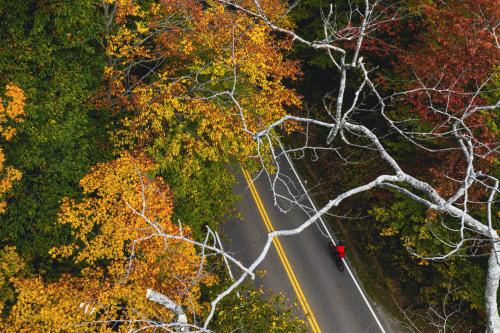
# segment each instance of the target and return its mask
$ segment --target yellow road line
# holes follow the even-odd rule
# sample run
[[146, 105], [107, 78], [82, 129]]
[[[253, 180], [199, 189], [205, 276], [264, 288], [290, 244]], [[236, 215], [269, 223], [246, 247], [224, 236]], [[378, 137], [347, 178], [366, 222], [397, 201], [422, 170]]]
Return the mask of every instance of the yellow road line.
[[[281, 244], [278, 238], [273, 238], [273, 243], [278, 253], [278, 255], [284, 267], [288, 277], [296, 294], [303, 311], [305, 314], [314, 333], [321, 333], [319, 326], [296, 277], [289, 262]], [[271, 232], [275, 230], [270, 220], [255, 186], [252, 181], [250, 174], [244, 169], [242, 169], [243, 173], [255, 202], [268, 232]]]

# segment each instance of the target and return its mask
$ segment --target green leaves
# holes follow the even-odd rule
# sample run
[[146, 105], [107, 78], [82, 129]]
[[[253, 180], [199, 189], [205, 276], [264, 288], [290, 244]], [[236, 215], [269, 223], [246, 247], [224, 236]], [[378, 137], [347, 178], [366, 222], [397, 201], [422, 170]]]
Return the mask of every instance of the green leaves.
[[269, 293], [265, 295], [262, 289], [254, 289], [246, 285], [238, 296], [234, 293], [225, 298], [221, 305], [224, 310], [219, 312], [214, 323], [214, 330], [217, 332], [231, 332], [237, 330], [240, 332], [251, 333], [269, 332], [276, 333], [297, 333], [306, 331], [306, 326], [305, 322], [297, 317], [283, 296]]
[[[3, 4], [0, 19], [4, 24], [0, 28], [0, 50], [0, 79], [17, 83], [25, 89], [27, 98], [26, 109], [27, 117], [6, 152], [8, 160], [26, 175], [15, 189], [14, 196], [6, 214], [1, 217], [0, 240], [16, 244], [20, 252], [26, 257], [39, 259], [46, 256], [47, 249], [56, 242], [63, 240], [68, 236], [64, 229], [54, 225], [55, 216], [62, 196], [78, 196], [78, 181], [96, 161], [104, 157], [103, 143], [106, 139], [98, 110], [90, 102], [101, 79], [105, 55], [96, 55], [100, 48], [101, 21], [95, 19], [100, 15], [95, 1], [76, 1], [43, 2], [33, 1], [7, 2]], [[43, 260], [36, 265], [51, 265]]]
[[[442, 300], [450, 290], [459, 288], [459, 292], [453, 293], [450, 302], [466, 302], [470, 308], [476, 310], [482, 308], [485, 271], [486, 255], [484, 260], [474, 257], [487, 254], [487, 249], [472, 249], [468, 245], [473, 245], [471, 240], [456, 254], [443, 261], [429, 261], [423, 258], [437, 256], [448, 253], [452, 248], [444, 243], [455, 244], [460, 241], [459, 234], [450, 232], [448, 228], [455, 225], [453, 218], [442, 216], [432, 211], [427, 211], [420, 205], [397, 194], [397, 200], [385, 208], [378, 206], [369, 211], [382, 226], [380, 233], [387, 243], [392, 243], [391, 239], [397, 239], [408, 250], [412, 251], [417, 255], [410, 255], [396, 252], [389, 255], [393, 267], [399, 267], [399, 271], [389, 271], [393, 277], [398, 276], [399, 281], [413, 287], [405, 288], [405, 293], [415, 295], [411, 296], [423, 304], [433, 304], [438, 300]], [[466, 235], [472, 239], [477, 235], [470, 234]]]

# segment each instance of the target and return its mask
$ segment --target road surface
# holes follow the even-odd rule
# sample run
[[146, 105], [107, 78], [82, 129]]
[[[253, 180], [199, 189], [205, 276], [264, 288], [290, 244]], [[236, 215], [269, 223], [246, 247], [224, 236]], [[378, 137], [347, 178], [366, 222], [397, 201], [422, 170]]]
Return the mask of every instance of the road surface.
[[[368, 307], [347, 271], [340, 272], [328, 248], [328, 240], [318, 225], [314, 224], [297, 236], [279, 238], [279, 249], [274, 245], [258, 269], [266, 272], [265, 276], [256, 280], [256, 284], [276, 292], [283, 292], [289, 300], [296, 300], [298, 314], [309, 323], [311, 332], [336, 333], [382, 333]], [[257, 258], [267, 238], [266, 223], [271, 223], [275, 230], [295, 228], [308, 219], [307, 213], [296, 207], [284, 214], [273, 206], [273, 198], [269, 182], [265, 177], [260, 177], [253, 182], [255, 188], [251, 189], [241, 170], [238, 175], [238, 184], [234, 190], [243, 197], [238, 206], [242, 218], [229, 221], [223, 227], [225, 250], [233, 254], [245, 264], [249, 264]], [[288, 163], [284, 159], [281, 164], [283, 173], [296, 183], [296, 179]], [[388, 333], [393, 331], [383, 315], [378, 318]], [[233, 272], [237, 276], [240, 272], [233, 266]], [[380, 311], [372, 303], [375, 313]], [[308, 199], [304, 198], [301, 203], [306, 204]], [[278, 251], [282, 251], [281, 258]]]

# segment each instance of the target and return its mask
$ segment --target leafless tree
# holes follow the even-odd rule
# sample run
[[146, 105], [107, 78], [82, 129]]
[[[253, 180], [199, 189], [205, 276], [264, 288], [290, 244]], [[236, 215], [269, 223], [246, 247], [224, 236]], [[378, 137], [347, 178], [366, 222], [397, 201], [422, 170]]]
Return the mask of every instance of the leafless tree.
[[400, 324], [409, 332], [414, 333], [421, 333], [430, 329], [439, 333], [451, 333], [459, 331], [460, 332], [464, 332], [464, 328], [460, 326], [461, 322], [454, 320], [454, 317], [459, 317], [461, 309], [461, 303], [454, 304], [451, 308], [448, 303], [454, 292], [460, 288], [456, 288], [453, 290], [449, 290], [445, 296], [441, 304], [428, 306], [427, 310], [414, 310], [411, 305], [405, 308], [400, 305], [397, 299], [393, 295], [394, 302], [406, 320]]
[[[476, 112], [493, 111], [500, 108], [500, 101], [493, 105], [477, 105], [476, 101], [481, 94], [487, 82], [483, 82], [475, 91], [468, 93], [469, 101], [459, 113], [448, 110], [448, 104], [441, 105], [435, 102], [436, 94], [444, 97], [460, 93], [451, 86], [446, 89], [426, 85], [418, 78], [419, 86], [411, 90], [383, 96], [372, 77], [372, 71], [361, 55], [365, 38], [383, 22], [396, 20], [396, 16], [383, 17], [379, 1], [365, 0], [363, 9], [351, 4], [347, 24], [340, 26], [333, 4], [323, 16], [324, 39], [318, 40], [307, 40], [292, 30], [282, 27], [269, 18], [259, 0], [255, 0], [248, 6], [235, 1], [219, 0], [224, 4], [264, 22], [272, 29], [284, 36], [309, 47], [326, 52], [333, 66], [337, 69], [339, 76], [334, 103], [325, 103], [325, 110], [331, 120], [327, 121], [312, 118], [288, 115], [256, 132], [248, 131], [244, 112], [240, 110], [243, 127], [258, 143], [260, 156], [271, 154], [275, 160], [283, 153], [277, 146], [278, 140], [276, 130], [286, 122], [296, 122], [304, 124], [307, 128], [314, 126], [329, 130], [323, 147], [304, 145], [299, 150], [329, 149], [337, 153], [336, 149], [330, 146], [333, 142], [377, 153], [380, 159], [392, 172], [379, 175], [366, 184], [350, 189], [333, 198], [300, 226], [294, 229], [276, 231], [268, 234], [268, 241], [260, 255], [250, 267], [251, 272], [262, 261], [270, 246], [273, 237], [296, 235], [317, 221], [320, 216], [329, 212], [346, 199], [360, 193], [380, 188], [399, 193], [417, 202], [428, 209], [448, 215], [456, 220], [456, 226], [449, 229], [459, 235], [459, 242], [445, 244], [451, 249], [445, 253], [425, 258], [429, 260], [442, 260], [458, 253], [469, 240], [467, 233], [479, 235], [491, 245], [485, 289], [485, 305], [487, 316], [487, 332], [500, 332], [497, 296], [500, 276], [499, 237], [494, 225], [492, 210], [498, 190], [498, 179], [479, 168], [478, 161], [498, 154], [498, 145], [483, 143], [468, 121]], [[384, 146], [384, 135], [367, 125], [358, 122], [358, 115], [366, 112], [379, 117], [385, 121], [391, 130], [399, 134], [401, 138], [426, 151], [460, 151], [466, 163], [463, 178], [454, 181], [460, 185], [454, 193], [445, 196], [429, 183], [408, 173]], [[388, 112], [392, 103], [418, 92], [428, 95], [428, 112], [440, 116], [441, 122], [430, 131], [417, 131], [408, 125], [411, 119], [404, 121], [392, 119]], [[487, 218], [480, 221], [470, 213], [472, 204], [469, 193], [471, 187], [478, 187], [489, 194], [484, 204]], [[285, 175], [280, 173], [280, 165], [276, 162], [273, 172], [264, 171], [271, 183], [277, 204], [277, 198], [287, 197], [291, 201], [297, 201], [289, 193], [282, 194], [276, 184], [287, 182]], [[425, 144], [425, 139], [445, 138], [454, 144], [442, 149], [429, 148]], [[345, 98], [348, 79], [359, 83], [350, 99]], [[365, 102], [368, 95], [377, 101], [375, 106], [370, 106]], [[237, 101], [233, 90], [226, 93]], [[233, 290], [240, 282], [239, 278], [229, 290]], [[346, 47], [346, 41], [355, 46]], [[495, 32], [496, 26], [491, 31]]]
[[[270, 232], [258, 257], [248, 267], [217, 246], [215, 234], [209, 229], [204, 242], [198, 242], [182, 235], [170, 235], [157, 228], [144, 212], [130, 207], [138, 215], [151, 227], [150, 237], [160, 237], [186, 241], [198, 246], [203, 254], [210, 252], [223, 257], [241, 269], [241, 273], [230, 286], [211, 301], [211, 309], [200, 328], [188, 327], [190, 329], [206, 332], [220, 301], [239, 287], [249, 277], [254, 279], [256, 270], [268, 254], [273, 238], [297, 235], [318, 221], [321, 216], [331, 213], [345, 200], [361, 193], [377, 189], [384, 189], [402, 194], [429, 209], [454, 218], [457, 224], [449, 229], [459, 235], [459, 242], [446, 243], [450, 251], [425, 259], [432, 260], [442, 260], [458, 253], [469, 240], [468, 234], [479, 235], [483, 240], [489, 242], [490, 250], [487, 275], [485, 283], [485, 303], [488, 333], [500, 333], [500, 321], [497, 298], [500, 275], [500, 262], [498, 255], [500, 248], [499, 237], [495, 228], [492, 211], [499, 184], [498, 179], [478, 168], [478, 161], [498, 153], [498, 146], [484, 143], [476, 136], [476, 130], [469, 125], [468, 119], [477, 112], [498, 110], [500, 104], [479, 106], [475, 103], [483, 91], [486, 81], [469, 94], [469, 103], [459, 112], [451, 112], [446, 105], [434, 103], [434, 96], [457, 93], [452, 86], [447, 89], [427, 85], [417, 77], [418, 88], [384, 96], [373, 78], [373, 70], [362, 56], [364, 40], [383, 23], [397, 20], [398, 10], [391, 17], [384, 16], [380, 1], [366, 0], [361, 8], [351, 3], [343, 25], [333, 5], [323, 14], [323, 38], [319, 40], [309, 40], [273, 21], [263, 8], [260, 0], [244, 4], [237, 1], [218, 0], [223, 4], [235, 10], [237, 15], [249, 15], [263, 22], [284, 38], [289, 38], [308, 47], [326, 52], [339, 77], [336, 88], [324, 102], [324, 108], [329, 120], [316, 119], [308, 116], [287, 115], [271, 124], [266, 124], [258, 131], [252, 131], [248, 128], [245, 113], [240, 104], [237, 90], [238, 68], [233, 63], [233, 88], [204, 98], [227, 98], [238, 108], [243, 129], [256, 140], [259, 149], [257, 157], [263, 161], [263, 174], [268, 177], [273, 189], [276, 206], [281, 198], [296, 204], [301, 204], [290, 188], [290, 181], [280, 169], [279, 158], [283, 153], [302, 151], [329, 151], [343, 158], [333, 144], [365, 150], [376, 154], [389, 172], [378, 175], [365, 184], [348, 189], [331, 199], [321, 208], [309, 214], [309, 218], [296, 228]], [[455, 180], [460, 185], [454, 193], [445, 196], [429, 183], [408, 173], [385, 146], [385, 133], [379, 133], [368, 124], [358, 123], [359, 115], [366, 113], [376, 116], [385, 121], [389, 128], [403, 139], [424, 150], [431, 152], [435, 150], [424, 143], [429, 139], [445, 138], [455, 144], [438, 151], [460, 151], [466, 163], [463, 179]], [[416, 131], [408, 119], [404, 121], [392, 119], [388, 112], [393, 104], [417, 92], [428, 95], [428, 111], [440, 116], [441, 122], [429, 131]], [[308, 139], [303, 146], [281, 150], [278, 130], [286, 122], [301, 123], [306, 130], [306, 140], [311, 127], [326, 129], [328, 133], [322, 145], [312, 145]], [[479, 187], [488, 193], [485, 203], [486, 220], [479, 220], [471, 214], [471, 202], [469, 192], [472, 187]], [[358, 86], [347, 99], [346, 90], [349, 79]], [[269, 170], [264, 157], [271, 155], [275, 162], [273, 170]], [[492, 34], [496, 37], [497, 24], [491, 27]], [[449, 317], [449, 313], [443, 312], [445, 322]], [[376, 103], [367, 103], [368, 96]], [[284, 193], [280, 185], [286, 184]], [[434, 310], [435, 315], [443, 315]]]

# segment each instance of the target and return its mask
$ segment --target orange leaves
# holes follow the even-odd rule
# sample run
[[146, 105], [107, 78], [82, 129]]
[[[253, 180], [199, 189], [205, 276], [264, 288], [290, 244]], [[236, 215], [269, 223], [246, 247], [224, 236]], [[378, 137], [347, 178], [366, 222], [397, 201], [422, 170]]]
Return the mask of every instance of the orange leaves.
[[8, 84], [6, 87], [6, 92], [5, 94], [6, 98], [4, 101], [0, 96], [0, 134], [8, 141], [12, 138], [15, 133], [15, 128], [9, 125], [10, 122], [18, 123], [22, 121], [22, 118], [25, 114], [24, 110], [25, 102], [25, 97], [24, 93], [22, 89], [15, 85]]
[[[16, 279], [17, 302], [6, 321], [9, 325], [1, 328], [14, 332], [29, 330], [60, 332], [99, 331], [105, 332], [112, 331], [118, 328], [126, 330], [145, 324], [134, 319], [155, 318], [169, 322], [173, 316], [172, 312], [145, 299], [146, 288], [152, 288], [168, 296], [191, 312], [199, 312], [203, 306], [197, 303], [200, 296], [200, 282], [209, 285], [214, 283], [215, 276], [199, 271], [201, 259], [196, 252], [194, 245], [188, 242], [163, 237], [163, 235], [180, 235], [180, 229], [170, 221], [174, 203], [169, 188], [160, 178], [151, 177], [155, 166], [147, 156], [124, 153], [121, 157], [110, 162], [98, 164], [80, 183], [85, 197], [79, 201], [64, 199], [57, 222], [71, 226], [75, 242], [61, 247], [53, 248], [50, 253], [56, 258], [68, 258], [85, 266], [78, 276], [63, 275], [57, 282], [46, 283], [39, 278]], [[189, 237], [189, 228], [184, 228], [183, 235]], [[115, 320], [124, 320], [117, 326]]]
[[[99, 260], [108, 259], [125, 258], [130, 250], [130, 242], [149, 235], [155, 232], [154, 227], [169, 232], [175, 231], [176, 227], [171, 224], [170, 217], [173, 207], [172, 196], [166, 184], [160, 178], [152, 179], [147, 175], [154, 167], [151, 161], [143, 156], [135, 157], [125, 152], [121, 157], [114, 161], [97, 165], [90, 174], [84, 177], [80, 183], [86, 198], [80, 202], [66, 199], [62, 204], [58, 222], [65, 224], [71, 224], [74, 236], [85, 246], [76, 253], [75, 260], [92, 264]], [[66, 256], [73, 253], [70, 248], [65, 247], [60, 249], [53, 249], [53, 255]], [[151, 220], [155, 220], [156, 226], [148, 226], [147, 222], [138, 213], [143, 211]]]
[[74, 325], [85, 320], [83, 311], [77, 311], [77, 307], [73, 305], [80, 297], [79, 292], [83, 286], [74, 283], [70, 277], [66, 276], [57, 284], [51, 284], [45, 285], [41, 278], [23, 279], [16, 279], [14, 283], [17, 291], [17, 301], [9, 314], [8, 321], [0, 322], [0, 327], [3, 332], [78, 332], [85, 331], [80, 327]]
[[[147, 14], [138, 21], [134, 16], [118, 24], [118, 33], [112, 37], [108, 54], [117, 60], [118, 66], [111, 70], [107, 68], [107, 74], [114, 82], [117, 107], [122, 116], [121, 124], [123, 129], [115, 132], [115, 144], [121, 148], [142, 147], [171, 141], [171, 147], [162, 149], [175, 156], [176, 152], [193, 157], [184, 164], [196, 168], [198, 162], [193, 159], [213, 161], [227, 161], [234, 158], [241, 160], [255, 153], [256, 145], [243, 129], [241, 116], [244, 116], [250, 130], [255, 131], [285, 115], [287, 107], [299, 107], [300, 99], [294, 92], [283, 85], [283, 79], [294, 79], [299, 73], [297, 63], [284, 59], [283, 52], [291, 47], [290, 41], [283, 41], [275, 37], [266, 24], [228, 10], [218, 2], [209, 2], [204, 9], [198, 2], [190, 0], [160, 1], [151, 7], [144, 5], [141, 10]], [[241, 109], [237, 108], [228, 91], [233, 91]], [[276, 12], [281, 9], [279, 2], [270, 1], [267, 5], [274, 4]]]
[[[82, 201], [65, 200], [61, 207], [58, 222], [71, 225], [77, 243], [51, 250], [52, 255], [58, 257], [72, 257], [75, 262], [82, 262], [89, 265], [89, 273], [106, 262], [107, 276], [113, 281], [129, 282], [133, 285], [156, 289], [176, 299], [176, 291], [185, 288], [194, 277], [200, 260], [193, 245], [182, 241], [163, 238], [162, 234], [178, 235], [180, 231], [171, 221], [173, 206], [172, 195], [167, 185], [158, 177], [152, 178], [150, 174], [156, 166], [144, 155], [134, 156], [125, 152], [121, 157], [113, 161], [97, 165], [92, 172], [80, 181], [85, 197]], [[189, 238], [189, 228], [184, 228], [183, 233]], [[189, 289], [184, 294], [197, 298]], [[170, 280], [175, 276], [176, 280]]]

